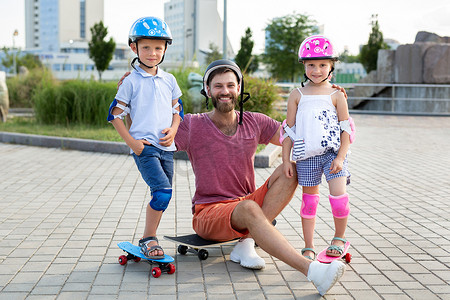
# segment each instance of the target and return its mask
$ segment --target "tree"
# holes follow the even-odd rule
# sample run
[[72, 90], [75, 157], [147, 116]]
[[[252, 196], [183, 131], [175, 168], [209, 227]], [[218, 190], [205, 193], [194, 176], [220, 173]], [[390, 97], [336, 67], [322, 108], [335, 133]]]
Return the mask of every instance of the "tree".
[[317, 33], [316, 21], [312, 20], [309, 16], [295, 13], [286, 16], [273, 19], [269, 25], [265, 28], [268, 35], [266, 43], [265, 52], [263, 55], [263, 60], [266, 64], [270, 73], [279, 80], [286, 80], [294, 82], [299, 79], [302, 74], [304, 69], [302, 65], [298, 63], [298, 50], [301, 43], [306, 37]]
[[16, 73], [18, 73], [21, 66], [25, 67], [29, 70], [37, 68], [41, 68], [43, 66], [41, 62], [37, 56], [30, 53], [23, 55], [19, 49], [16, 53], [10, 53], [10, 49], [3, 47], [4, 56], [1, 61], [1, 63], [4, 67], [8, 69], [13, 68], [14, 64], [14, 57], [16, 60]]
[[103, 71], [107, 69], [111, 60], [112, 60], [116, 45], [112, 37], [109, 41], [105, 41], [105, 38], [108, 33], [107, 29], [104, 25], [102, 21], [98, 22], [90, 29], [92, 36], [91, 40], [89, 43], [89, 57], [93, 60], [98, 71], [99, 77], [100, 82], [101, 80], [101, 76]]
[[339, 56], [339, 61], [346, 63], [358, 63], [359, 61], [359, 56], [355, 55], [350, 55], [348, 50], [346, 48]]
[[241, 46], [235, 58], [236, 64], [242, 69], [244, 73], [251, 73], [255, 72], [258, 68], [258, 57], [251, 54], [254, 46], [254, 42], [252, 39], [252, 32], [250, 28], [246, 28], [245, 35], [241, 39]]
[[360, 54], [360, 61], [368, 74], [371, 70], [376, 70], [377, 68], [378, 50], [383, 49], [389, 49], [388, 45], [384, 41], [382, 32], [379, 30], [379, 26], [377, 18], [377, 15], [372, 15], [372, 20], [371, 22], [372, 26], [372, 30], [369, 36], [368, 43], [362, 47]]
[[219, 50], [218, 46], [211, 42], [209, 44], [209, 53], [206, 54], [206, 64], [208, 65], [214, 61], [217, 60], [222, 59], [222, 55]]

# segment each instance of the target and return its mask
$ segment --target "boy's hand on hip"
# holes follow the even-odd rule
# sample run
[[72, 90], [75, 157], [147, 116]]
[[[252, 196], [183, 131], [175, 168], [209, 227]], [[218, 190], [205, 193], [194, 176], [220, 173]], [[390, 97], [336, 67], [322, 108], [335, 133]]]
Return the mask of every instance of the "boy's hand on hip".
[[162, 138], [160, 138], [160, 143], [158, 143], [162, 146], [169, 147], [173, 142], [176, 134], [176, 130], [173, 128], [170, 127], [163, 130], [162, 129], [162, 133], [166, 135]]

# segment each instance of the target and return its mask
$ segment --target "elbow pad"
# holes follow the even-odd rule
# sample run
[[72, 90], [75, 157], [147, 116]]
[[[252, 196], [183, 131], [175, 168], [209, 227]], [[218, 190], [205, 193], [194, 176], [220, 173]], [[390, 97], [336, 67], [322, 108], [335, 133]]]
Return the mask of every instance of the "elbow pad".
[[[128, 106], [125, 106], [119, 103], [118, 102], [116, 99], [114, 99], [109, 108], [108, 112], [107, 121], [110, 122], [111, 122], [117, 118], [119, 118], [122, 120], [126, 115], [130, 113], [130, 110]], [[113, 116], [112, 112], [115, 107], [117, 107], [121, 109], [122, 111], [120, 114], [114, 115]]]
[[348, 133], [350, 137], [350, 143], [353, 143], [354, 139], [355, 141], [355, 137], [356, 129], [355, 124], [352, 118], [350, 116], [348, 120], [340, 121], [339, 123], [341, 131], [342, 132], [344, 131]]
[[[184, 119], [184, 113], [183, 104], [181, 98], [180, 98], [176, 104], [172, 107], [172, 113], [175, 114], [179, 114], [182, 120]], [[175, 108], [180, 107], [180, 109], [179, 111]]]

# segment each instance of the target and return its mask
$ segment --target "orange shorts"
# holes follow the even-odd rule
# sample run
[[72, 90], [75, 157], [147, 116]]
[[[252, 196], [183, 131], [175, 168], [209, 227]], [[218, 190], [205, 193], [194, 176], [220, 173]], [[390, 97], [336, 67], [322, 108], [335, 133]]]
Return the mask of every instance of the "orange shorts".
[[217, 241], [225, 241], [244, 236], [248, 234], [248, 229], [240, 232], [232, 228], [231, 223], [231, 215], [238, 203], [245, 200], [254, 200], [261, 208], [268, 189], [269, 178], [265, 183], [254, 192], [245, 196], [237, 198], [214, 203], [202, 204], [195, 205], [195, 213], [193, 217], [193, 228], [198, 235], [205, 239]]

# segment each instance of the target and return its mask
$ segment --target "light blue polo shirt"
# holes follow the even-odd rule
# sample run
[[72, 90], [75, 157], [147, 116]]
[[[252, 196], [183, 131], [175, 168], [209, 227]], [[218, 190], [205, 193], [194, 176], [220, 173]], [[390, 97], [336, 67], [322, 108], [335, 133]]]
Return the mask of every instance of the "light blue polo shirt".
[[168, 151], [176, 151], [175, 142], [168, 147], [164, 147], [159, 144], [159, 139], [163, 137], [162, 130], [171, 126], [173, 117], [172, 110], [172, 100], [179, 98], [182, 94], [174, 76], [172, 74], [165, 72], [159, 67], [155, 76], [148, 73], [139, 67], [136, 67], [137, 71], [133, 70], [130, 75], [125, 78], [120, 86], [116, 95], [115, 99], [123, 102], [129, 105], [132, 124], [129, 131], [132, 137], [136, 139], [144, 139], [150, 142], [154, 146], [160, 149]]

